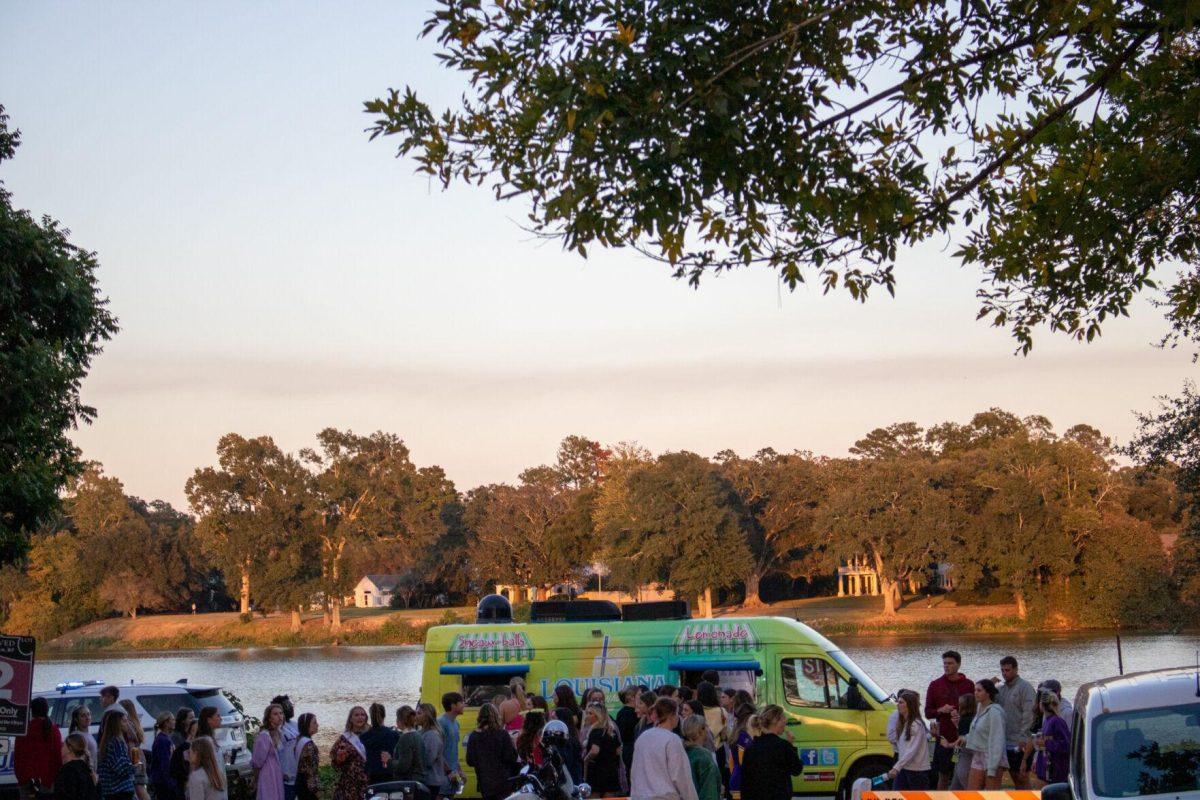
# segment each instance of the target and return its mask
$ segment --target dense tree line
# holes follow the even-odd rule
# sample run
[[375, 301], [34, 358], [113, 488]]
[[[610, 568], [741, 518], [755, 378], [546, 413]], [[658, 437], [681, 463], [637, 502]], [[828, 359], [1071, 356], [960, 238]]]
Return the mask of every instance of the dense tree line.
[[[241, 610], [289, 612], [298, 630], [303, 612], [320, 607], [330, 628], [340, 628], [342, 602], [364, 572], [404, 575], [397, 597], [406, 606], [442, 595], [463, 600], [487, 592], [497, 581], [531, 587], [543, 598], [558, 584], [584, 581], [591, 564], [605, 565], [607, 587], [662, 586], [705, 607], [718, 600], [760, 604], [763, 581], [805, 578], [810, 591], [830, 590], [827, 577], [849, 558], [864, 558], [880, 577], [882, 614], [895, 613], [912, 587], [930, 587], [937, 566], [949, 563], [956, 588], [970, 598], [999, 597], [1015, 603], [1018, 615], [1059, 624], [1115, 625], [1175, 622], [1179, 610], [1200, 608], [1196, 551], [1190, 531], [1195, 496], [1168, 453], [1146, 467], [1119, 466], [1112, 443], [1093, 427], [1077, 425], [1058, 436], [1044, 417], [1024, 418], [993, 408], [962, 424], [949, 422], [924, 429], [909, 421], [870, 431], [841, 459], [763, 450], [748, 458], [727, 450], [709, 458], [687, 451], [655, 455], [632, 443], [604, 446], [581, 435], [564, 438], [554, 463], [525, 469], [514, 484], [489, 484], [461, 493], [439, 467], [416, 465], [401, 438], [381, 431], [367, 436], [329, 428], [317, 434], [315, 447], [287, 454], [269, 437], [222, 436], [215, 465], [197, 469], [185, 486], [193, 516], [125, 495], [120, 483], [93, 466], [70, 487], [60, 519], [35, 535], [25, 564], [6, 568], [3, 587], [8, 628], [56, 633], [115, 610], [123, 613], [235, 604]], [[1163, 542], [1183, 534], [1172, 559]]]

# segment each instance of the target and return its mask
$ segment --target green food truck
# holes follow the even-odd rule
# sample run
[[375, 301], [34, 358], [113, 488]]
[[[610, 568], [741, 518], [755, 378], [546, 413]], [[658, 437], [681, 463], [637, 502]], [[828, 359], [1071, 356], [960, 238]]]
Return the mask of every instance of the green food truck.
[[432, 627], [426, 638], [421, 697], [439, 709], [443, 693], [459, 691], [468, 703], [460, 723], [464, 743], [460, 761], [467, 775], [466, 795], [478, 796], [465, 760], [465, 738], [475, 725], [476, 710], [519, 675], [529, 691], [551, 699], [558, 684], [570, 685], [578, 696], [594, 686], [604, 690], [611, 714], [619, 708], [618, 692], [628, 686], [697, 685], [704, 670], [718, 671], [721, 687], [747, 689], [759, 707], [772, 702], [783, 707], [805, 770], [792, 784], [795, 795], [846, 795], [855, 778], [875, 776], [889, 769], [893, 753], [886, 736], [887, 720], [895, 706], [887, 694], [831, 641], [797, 620], [778, 617], [691, 619], [684, 603], [638, 603], [620, 607], [600, 601], [534, 603], [530, 623], [512, 623], [505, 598], [490, 596], [481, 601], [478, 623]]

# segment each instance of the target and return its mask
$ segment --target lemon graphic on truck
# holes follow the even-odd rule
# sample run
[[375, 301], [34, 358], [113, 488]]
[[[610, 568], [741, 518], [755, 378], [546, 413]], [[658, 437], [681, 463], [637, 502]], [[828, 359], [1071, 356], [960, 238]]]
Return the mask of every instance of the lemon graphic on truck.
[[[805, 624], [783, 617], [749, 617], [721, 620], [691, 620], [684, 602], [633, 603], [619, 607], [604, 600], [533, 603], [530, 623], [513, 623], [507, 600], [494, 594], [480, 601], [477, 624], [436, 626], [426, 634], [421, 700], [439, 707], [442, 694], [456, 690], [466, 698], [466, 710], [460, 722], [465, 737], [474, 728], [478, 707], [489, 702], [515, 677], [523, 678], [528, 692], [552, 699], [556, 686], [568, 684], [578, 696], [595, 687], [604, 691], [611, 714], [621, 706], [616, 693], [629, 686], [698, 685], [705, 670], [716, 670], [721, 687], [748, 690], [759, 707], [772, 702], [782, 707], [805, 771], [792, 782], [794, 795], [848, 795], [849, 786], [857, 777], [872, 777], [889, 769], [893, 754], [886, 736], [887, 718], [895, 707], [888, 695], [832, 642]], [[467, 769], [466, 795], [478, 796], [471, 773]]]

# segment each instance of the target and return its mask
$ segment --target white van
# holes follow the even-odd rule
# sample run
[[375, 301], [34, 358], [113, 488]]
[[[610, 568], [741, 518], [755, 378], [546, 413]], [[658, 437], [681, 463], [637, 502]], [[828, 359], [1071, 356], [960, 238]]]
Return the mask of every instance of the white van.
[[[153, 743], [155, 719], [163, 712], [177, 713], [183, 707], [191, 708], [198, 715], [202, 708], [210, 706], [218, 708], [222, 725], [213, 732], [228, 771], [247, 777], [251, 771], [251, 754], [246, 745], [245, 718], [222, 692], [220, 687], [180, 683], [146, 683], [114, 684], [120, 690], [120, 699], [131, 699], [138, 711], [139, 720], [146, 735], [145, 749]], [[60, 729], [65, 737], [70, 726], [72, 713], [78, 706], [88, 706], [92, 719], [91, 733], [98, 736], [103, 712], [100, 702], [100, 690], [107, 684], [99, 679], [58, 684], [53, 691], [36, 691], [32, 696], [45, 698], [49, 704], [49, 717]], [[16, 781], [11, 758], [13, 737], [0, 737], [0, 800], [16, 797]]]
[[1069, 783], [1048, 785], [1042, 792], [1042, 800], [1098, 800], [1102, 798], [1144, 798], [1148, 800], [1200, 800], [1200, 669], [1192, 667], [1157, 670], [1106, 679], [1082, 686], [1075, 699]]

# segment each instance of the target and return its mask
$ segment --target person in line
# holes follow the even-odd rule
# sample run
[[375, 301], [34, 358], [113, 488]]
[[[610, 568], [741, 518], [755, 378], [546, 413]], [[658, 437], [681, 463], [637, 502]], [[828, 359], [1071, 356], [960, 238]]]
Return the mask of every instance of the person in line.
[[319, 730], [318, 720], [313, 713], [300, 714], [297, 724], [297, 738], [290, 744], [295, 751], [296, 773], [294, 786], [297, 800], [317, 800], [320, 788], [319, 767], [319, 751], [312, 738]]
[[477, 788], [484, 800], [501, 800], [511, 794], [514, 789], [509, 780], [518, 770], [517, 754], [511, 737], [505, 730], [498, 709], [490, 703], [479, 708], [476, 730], [468, 736], [466, 747], [466, 761], [475, 771]]
[[[958, 708], [952, 716], [952, 721], [956, 727], [958, 738], [954, 743], [954, 753], [953, 757], [955, 769], [949, 789], [956, 791], [967, 789], [970, 783], [970, 771], [973, 753], [962, 746], [965, 737], [969, 732], [976, 713], [977, 704], [974, 693], [959, 698]], [[940, 743], [945, 747], [950, 746], [948, 741], [943, 737]]]
[[465, 700], [459, 692], [448, 692], [442, 696], [442, 704], [444, 712], [436, 721], [443, 740], [443, 760], [447, 774], [448, 794], [454, 794], [453, 787], [461, 784], [463, 777], [459, 761], [459, 755], [461, 734], [458, 719], [465, 707]]
[[619, 733], [605, 706], [598, 702], [593, 702], [585, 709], [585, 723], [588, 729], [588, 737], [584, 744], [584, 771], [583, 778], [591, 787], [594, 795], [600, 797], [620, 795], [621, 791], [620, 773], [621, 757], [621, 742]]
[[617, 728], [622, 746], [621, 752], [625, 775], [625, 783], [624, 790], [628, 790], [628, 776], [632, 763], [633, 745], [639, 718], [635, 707], [635, 703], [637, 691], [635, 687], [630, 686], [623, 689], [617, 694], [622, 705], [618, 710], [615, 717], [615, 724]]
[[397, 737], [390, 763], [395, 780], [424, 781], [426, 769], [423, 752], [424, 747], [421, 735], [415, 728], [416, 711], [410, 706], [404, 705], [399, 708], [396, 715], [397, 725]]
[[757, 717], [757, 725], [760, 732], [743, 756], [741, 775], [741, 799], [746, 800], [792, 800], [792, 777], [800, 775], [804, 769], [797, 750], [792, 742], [785, 738], [787, 719], [784, 711], [780, 706], [772, 704], [765, 707]]
[[103, 715], [101, 722], [101, 737], [99, 743], [100, 760], [97, 769], [99, 783], [102, 800], [132, 800], [135, 794], [134, 775], [134, 767], [130, 754], [130, 749], [125, 736], [125, 712], [111, 709]]
[[682, 725], [684, 745], [691, 769], [693, 781], [699, 800], [720, 800], [722, 789], [720, 775], [714, 756], [705, 746], [710, 735], [703, 717], [698, 715], [689, 718]]
[[499, 704], [499, 710], [504, 728], [514, 739], [520, 732], [527, 703], [524, 680], [519, 676], [513, 676], [510, 680], [508, 686], [510, 696], [502, 700]]
[[[703, 709], [704, 716], [712, 741], [720, 778], [722, 796], [727, 792], [729, 779], [727, 742], [726, 737], [730, 729], [729, 722], [730, 715], [723, 701], [726, 696], [713, 681], [702, 679], [698, 685], [696, 695]], [[708, 669], [703, 675], [716, 676], [716, 672]]]
[[655, 702], [653, 709], [654, 726], [643, 731], [638, 737], [632, 766], [630, 800], [699, 800], [692, 780], [690, 763], [681, 739], [673, 733], [678, 719], [676, 702], [668, 697], [659, 697]]
[[221, 725], [220, 712], [216, 707], [210, 706], [202, 708], [199, 715], [197, 735], [210, 738], [216, 740], [216, 731]]
[[606, 708], [606, 698], [603, 690], [596, 688], [591, 688], [584, 692], [581, 705], [582, 715], [582, 722], [579, 729], [579, 740], [584, 752], [587, 748], [587, 742], [591, 726], [588, 720], [587, 708], [594, 703], [599, 703], [601, 706]]
[[49, 704], [45, 698], [35, 697], [30, 701], [29, 708], [30, 718], [25, 735], [15, 737], [13, 748], [13, 767], [17, 783], [23, 797], [33, 797], [32, 783], [36, 782], [42, 788], [48, 791], [53, 788], [54, 782], [63, 762], [63, 743], [61, 733], [56, 725], [48, 718]]
[[[926, 692], [925, 717], [934, 725], [930, 725], [937, 739], [933, 754], [932, 769], [936, 778], [938, 790], [947, 790], [952, 779], [954, 771], [954, 746], [958, 738], [957, 728], [953, 722], [952, 715], [958, 708], [959, 699], [964, 696], [974, 696], [974, 683], [960, 672], [961, 654], [953, 649], [942, 653], [943, 675], [931, 682]], [[943, 739], [948, 742], [948, 746], [942, 744]]]
[[[80, 705], [73, 708], [68, 734], [78, 732], [83, 734], [88, 752], [90, 767], [94, 776], [98, 760], [98, 753], [96, 737], [91, 734], [92, 714], [87, 705]], [[66, 754], [64, 751], [64, 759]]]
[[532, 711], [540, 711], [544, 719], [549, 719], [550, 715], [550, 710], [549, 705], [545, 697], [536, 694], [526, 696], [527, 709], [525, 713]]
[[139, 800], [150, 800], [148, 788], [149, 781], [148, 768], [144, 751], [145, 735], [140, 716], [132, 700], [127, 698], [117, 700], [117, 705], [121, 707], [124, 713], [123, 722], [123, 729], [126, 741], [129, 746], [130, 756], [134, 766], [134, 776], [135, 794]]
[[186, 740], [188, 727], [195, 719], [195, 712], [189, 707], [181, 707], [176, 711], [174, 729], [171, 735], [172, 743], [177, 748]]
[[90, 752], [86, 742], [92, 736], [79, 732], [71, 732], [64, 742], [65, 759], [55, 781], [53, 789], [54, 800], [98, 800], [99, 794], [95, 776], [90, 759]]
[[417, 730], [421, 733], [425, 768], [425, 777], [423, 781], [430, 791], [433, 800], [446, 795], [449, 784], [449, 774], [444, 759], [445, 745], [437, 717], [437, 713], [431, 703], [418, 704], [415, 721]]
[[283, 776], [279, 753], [283, 743], [281, 728], [284, 722], [284, 712], [280, 705], [272, 703], [264, 710], [261, 729], [255, 739], [252, 756], [252, 766], [254, 770], [257, 800], [283, 800]]
[[120, 689], [114, 685], [107, 685], [100, 690], [99, 697], [102, 715], [112, 710], [124, 714], [124, 709], [118, 702], [120, 695]]
[[910, 689], [901, 688], [895, 693], [897, 707], [889, 716], [886, 729], [886, 736], [892, 747], [894, 759], [898, 754], [898, 741], [900, 718], [900, 705], [902, 704], [904, 696], [908, 694], [916, 694]]
[[295, 785], [296, 765], [294, 757], [298, 750], [293, 746], [298, 736], [298, 728], [293, 719], [295, 708], [288, 695], [284, 694], [275, 696], [270, 703], [278, 706], [282, 709], [284, 721], [280, 728], [281, 744], [279, 751], [279, 757], [283, 780], [284, 800], [295, 800]]
[[172, 737], [175, 724], [175, 715], [168, 711], [164, 711], [157, 718], [155, 724], [156, 732], [151, 751], [149, 778], [154, 794], [155, 800], [178, 800], [177, 787], [170, 773], [171, 761], [175, 747]]
[[999, 691], [991, 679], [982, 679], [976, 683], [975, 695], [977, 710], [969, 732], [963, 742], [963, 747], [971, 753], [969, 790], [1000, 790], [1001, 774], [1005, 757], [1005, 717], [1003, 709], [995, 702]]
[[219, 756], [217, 746], [211, 737], [195, 737], [188, 749], [188, 758], [191, 768], [188, 778], [186, 796], [187, 800], [227, 800], [228, 790], [224, 767]]
[[731, 736], [729, 755], [729, 763], [730, 777], [729, 788], [731, 792], [740, 791], [742, 766], [746, 750], [750, 747], [758, 733], [757, 726], [757, 712], [755, 706], [750, 703], [743, 703], [735, 712], [735, 726]]
[[1056, 679], [1048, 679], [1041, 682], [1037, 688], [1039, 695], [1045, 691], [1053, 692], [1057, 697], [1059, 701], [1059, 716], [1067, 723], [1069, 727], [1073, 727], [1074, 711], [1073, 705], [1068, 699], [1064, 697], [1061, 682]]
[[539, 710], [535, 710], [525, 713], [523, 726], [515, 744], [518, 760], [520, 764], [540, 769], [544, 762], [544, 752], [541, 746], [540, 737], [547, 715]]
[[574, 783], [579, 784], [583, 778], [582, 746], [579, 732], [582, 721], [582, 713], [573, 690], [569, 685], [561, 684], [555, 688], [555, 706], [552, 716], [566, 724], [569, 734], [569, 741], [560, 754], [564, 760], [564, 764]]
[[354, 706], [348, 714], [344, 730], [332, 746], [330, 754], [332, 764], [337, 776], [332, 795], [333, 800], [364, 800], [369, 783], [366, 771], [366, 749], [359, 736], [368, 728], [368, 713], [360, 706]]
[[1003, 710], [1005, 720], [1006, 740], [1005, 746], [1007, 762], [1002, 768], [1007, 768], [1015, 788], [1019, 790], [1029, 790], [1029, 775], [1021, 769], [1024, 759], [1023, 740], [1028, 738], [1032, 729], [1037, 702], [1036, 693], [1032, 685], [1019, 676], [1017, 660], [1012, 656], [1005, 656], [1000, 662], [1002, 682], [998, 689], [997, 702]]
[[930, 759], [928, 749], [929, 732], [921, 716], [919, 698], [915, 693], [907, 693], [899, 700], [898, 707], [900, 714], [899, 732], [897, 736], [898, 756], [888, 775], [893, 779], [893, 789], [898, 791], [911, 790], [928, 790], [930, 782]]
[[186, 797], [189, 777], [192, 769], [191, 765], [190, 746], [197, 736], [198, 721], [194, 714], [187, 718], [185, 725], [183, 739], [176, 746], [172, 756], [169, 771], [179, 797]]
[[389, 763], [400, 735], [397, 731], [385, 725], [387, 717], [385, 706], [377, 702], [370, 705], [369, 711], [370, 726], [360, 737], [366, 751], [366, 767], [368, 778], [371, 783], [383, 782], [394, 777]]
[[1049, 783], [1065, 782], [1068, 777], [1069, 768], [1071, 729], [1060, 713], [1060, 702], [1058, 696], [1053, 691], [1047, 690], [1040, 695], [1040, 704], [1043, 717], [1043, 724], [1039, 734], [1034, 740], [1035, 751], [1032, 771], [1043, 786]]

